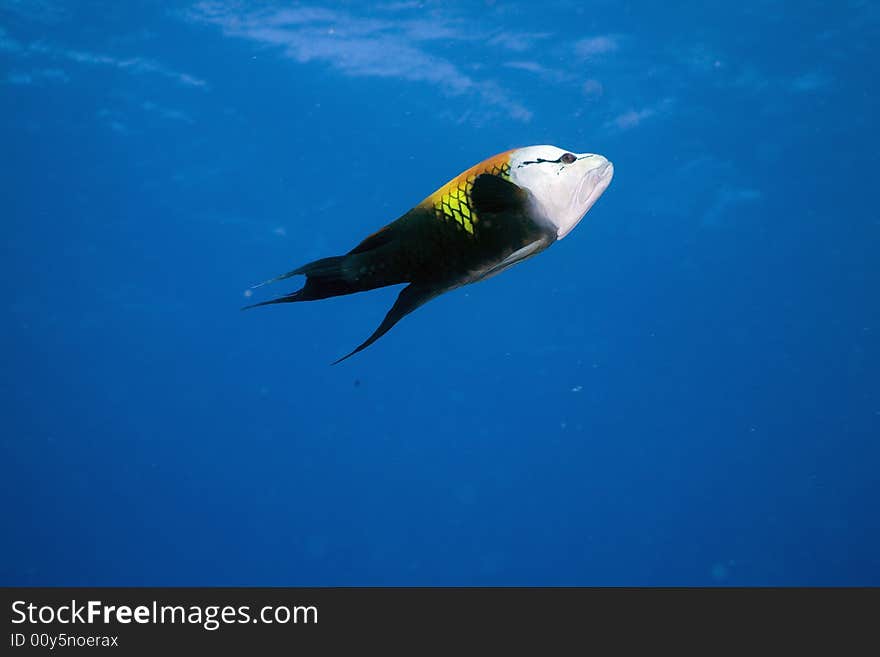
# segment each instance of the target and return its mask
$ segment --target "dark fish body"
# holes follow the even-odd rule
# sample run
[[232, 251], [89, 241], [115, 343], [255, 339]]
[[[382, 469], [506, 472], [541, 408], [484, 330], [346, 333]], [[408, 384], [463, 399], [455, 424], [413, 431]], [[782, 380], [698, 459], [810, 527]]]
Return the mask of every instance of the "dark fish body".
[[[390, 285], [408, 283], [381, 324], [367, 340], [336, 363], [370, 346], [403, 317], [439, 294], [493, 275], [541, 251], [565, 235], [584, 214], [609, 183], [614, 169], [602, 156], [576, 155], [548, 146], [507, 151], [485, 161], [459, 175], [395, 221], [369, 236], [348, 253], [314, 261], [267, 282], [272, 282], [298, 275], [306, 275], [305, 285], [294, 293], [247, 307], [315, 300], [365, 291]], [[553, 193], [570, 195], [570, 206], [555, 212], [543, 197]], [[583, 173], [565, 169], [589, 158], [598, 158], [582, 177], [562, 173]], [[557, 158], [538, 157], [536, 150]]]

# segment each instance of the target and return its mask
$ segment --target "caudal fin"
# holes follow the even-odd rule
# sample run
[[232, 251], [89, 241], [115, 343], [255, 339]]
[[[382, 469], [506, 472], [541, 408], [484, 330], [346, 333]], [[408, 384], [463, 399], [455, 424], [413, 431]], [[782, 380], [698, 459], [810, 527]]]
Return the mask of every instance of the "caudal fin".
[[305, 285], [297, 291], [278, 298], [245, 306], [242, 310], [273, 304], [317, 300], [356, 292], [361, 289], [352, 283], [346, 273], [348, 256], [334, 256], [318, 260], [259, 284], [255, 287], [282, 280], [301, 274], [307, 277]]
[[[320, 259], [254, 286], [258, 287], [302, 274], [306, 276], [306, 282], [300, 290], [277, 298], [245, 306], [243, 310], [262, 306], [285, 303], [316, 300], [363, 291], [410, 281], [406, 259], [397, 258], [393, 237], [394, 233], [390, 225], [371, 236], [345, 255]], [[336, 364], [365, 349], [390, 330], [399, 320], [448, 288], [411, 283], [401, 291], [395, 303], [379, 326], [368, 339], [347, 355], [337, 360]]]

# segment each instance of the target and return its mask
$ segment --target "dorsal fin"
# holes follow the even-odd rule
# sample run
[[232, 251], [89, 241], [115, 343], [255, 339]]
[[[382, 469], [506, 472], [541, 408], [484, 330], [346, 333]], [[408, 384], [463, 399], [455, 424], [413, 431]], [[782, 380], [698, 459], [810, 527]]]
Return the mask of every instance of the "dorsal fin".
[[362, 241], [353, 249], [348, 253], [351, 255], [366, 252], [380, 247], [389, 242], [393, 238], [394, 234], [393, 224], [389, 224], [370, 235]]

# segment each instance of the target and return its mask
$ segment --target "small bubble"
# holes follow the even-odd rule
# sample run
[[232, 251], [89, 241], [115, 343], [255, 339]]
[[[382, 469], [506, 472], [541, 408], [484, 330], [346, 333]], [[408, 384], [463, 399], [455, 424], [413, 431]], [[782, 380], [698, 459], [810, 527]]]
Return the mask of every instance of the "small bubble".
[[727, 579], [729, 574], [728, 568], [722, 563], [717, 563], [712, 567], [711, 572], [711, 576], [714, 580], [718, 581], [722, 581]]

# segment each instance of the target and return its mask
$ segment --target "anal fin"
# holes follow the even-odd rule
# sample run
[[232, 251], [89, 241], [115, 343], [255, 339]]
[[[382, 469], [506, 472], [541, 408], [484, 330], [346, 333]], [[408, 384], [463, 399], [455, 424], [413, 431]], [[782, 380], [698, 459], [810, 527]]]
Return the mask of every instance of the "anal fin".
[[379, 326], [370, 337], [351, 352], [335, 361], [333, 365], [337, 364], [343, 361], [368, 347], [389, 331], [392, 327], [404, 317], [435, 297], [449, 289], [445, 287], [434, 287], [412, 283], [403, 289]]

